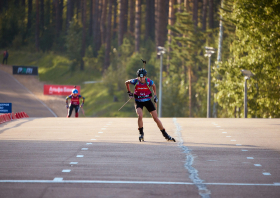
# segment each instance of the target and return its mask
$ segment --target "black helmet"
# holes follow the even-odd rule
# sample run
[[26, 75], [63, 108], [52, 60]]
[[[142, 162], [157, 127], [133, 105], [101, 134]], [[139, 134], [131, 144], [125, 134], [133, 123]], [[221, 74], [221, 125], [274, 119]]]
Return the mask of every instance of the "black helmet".
[[138, 77], [143, 77], [147, 75], [147, 71], [143, 68], [141, 68], [136, 72], [138, 73], [136, 73]]

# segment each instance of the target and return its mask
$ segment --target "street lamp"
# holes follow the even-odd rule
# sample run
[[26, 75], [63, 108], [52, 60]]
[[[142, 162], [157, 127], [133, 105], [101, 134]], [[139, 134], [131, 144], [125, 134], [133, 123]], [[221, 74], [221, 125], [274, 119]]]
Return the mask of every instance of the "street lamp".
[[163, 55], [166, 51], [167, 50], [163, 47], [159, 46], [157, 47], [158, 51], [157, 55], [160, 55], [160, 75], [159, 90], [159, 102], [158, 113], [158, 117], [161, 117], [162, 115], [161, 109], [162, 103], [162, 66], [163, 68], [162, 64], [163, 60], [162, 62], [162, 57]]
[[244, 118], [247, 118], [247, 80], [251, 78], [250, 77], [254, 76], [254, 75], [251, 71], [247, 70], [241, 70], [241, 71], [243, 74], [245, 79], [244, 92], [245, 92], [244, 95]]
[[207, 118], [210, 118], [210, 114], [211, 100], [211, 55], [215, 53], [215, 49], [212, 47], [205, 47], [206, 53], [205, 52], [205, 57], [208, 57], [209, 61], [208, 62], [208, 87], [207, 104]]

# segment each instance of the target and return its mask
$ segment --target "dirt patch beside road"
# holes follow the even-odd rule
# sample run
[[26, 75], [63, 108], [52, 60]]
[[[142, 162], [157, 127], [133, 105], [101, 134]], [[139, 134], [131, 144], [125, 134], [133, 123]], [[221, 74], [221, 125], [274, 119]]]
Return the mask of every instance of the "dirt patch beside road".
[[[40, 100], [46, 104], [57, 116], [58, 117], [66, 117], [67, 113], [67, 109], [65, 107], [65, 96], [54, 96], [44, 95], [43, 92], [44, 82], [40, 82], [38, 76], [20, 75], [13, 75], [12, 72], [12, 66], [10, 65], [2, 65], [1, 63], [0, 67], [0, 71], [1, 70], [11, 75], [31, 92]], [[18, 100], [20, 100], [20, 97], [18, 97]], [[7, 84], [9, 83], [8, 81]]]

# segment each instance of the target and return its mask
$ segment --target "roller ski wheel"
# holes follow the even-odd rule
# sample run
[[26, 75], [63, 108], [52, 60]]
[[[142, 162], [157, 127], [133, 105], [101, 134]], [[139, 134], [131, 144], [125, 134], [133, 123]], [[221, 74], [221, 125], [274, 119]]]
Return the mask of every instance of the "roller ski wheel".
[[173, 138], [169, 136], [170, 137], [166, 138], [167, 141], [171, 141], [175, 142], [177, 141]]
[[176, 140], [167, 134], [165, 130], [161, 132], [163, 133], [162, 134], [167, 141], [171, 141], [176, 142]]
[[139, 141], [142, 142], [140, 141], [144, 142], [144, 136], [142, 135], [139, 136]]

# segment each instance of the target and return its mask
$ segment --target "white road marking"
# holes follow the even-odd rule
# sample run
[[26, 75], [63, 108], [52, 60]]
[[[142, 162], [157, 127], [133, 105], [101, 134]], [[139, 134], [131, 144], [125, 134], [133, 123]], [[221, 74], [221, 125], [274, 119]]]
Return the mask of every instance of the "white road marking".
[[268, 175], [272, 175], [268, 172], [264, 172], [263, 175], [270, 176]]
[[254, 164], [254, 166], [261, 167], [263, 165], [259, 164]]
[[78, 162], [71, 162], [68, 164], [78, 164]]
[[[0, 183], [90, 183], [109, 184], [149, 184], [168, 185], [195, 185], [195, 183], [185, 182], [170, 182], [150, 181], [114, 181], [94, 180], [63, 180], [59, 179], [57, 180], [0, 180]], [[264, 184], [258, 183], [201, 183], [201, 185], [207, 185], [226, 186], [275, 186], [279, 187], [280, 183], [262, 183]]]
[[80, 150], [88, 150], [88, 148], [83, 148]]
[[85, 156], [83, 155], [77, 155], [76, 157], [77, 157], [81, 158]]
[[198, 194], [203, 198], [209, 198], [211, 193], [211, 192], [204, 183], [203, 185], [203, 180], [199, 178], [198, 170], [196, 169], [192, 166], [194, 162], [194, 157], [191, 152], [191, 151], [188, 147], [184, 146], [184, 142], [182, 138], [181, 131], [181, 127], [177, 121], [176, 118], [173, 118], [173, 122], [176, 127], [176, 134], [178, 138], [178, 142], [177, 144], [186, 156], [186, 160], [184, 166], [187, 170], [189, 173], [189, 177], [193, 183], [194, 183], [198, 190]]
[[56, 182], [60, 181], [63, 181], [63, 178], [54, 178], [53, 181], [58, 181]]
[[91, 145], [93, 143], [86, 143], [86, 145]]
[[247, 150], [241, 150], [244, 151], [249, 151]]
[[243, 144], [236, 144], [236, 146], [241, 146]]
[[247, 157], [247, 159], [255, 159], [252, 157]]
[[71, 172], [71, 170], [69, 169], [66, 169], [62, 170], [62, 172]]

